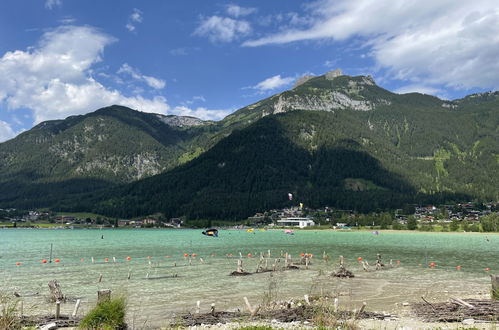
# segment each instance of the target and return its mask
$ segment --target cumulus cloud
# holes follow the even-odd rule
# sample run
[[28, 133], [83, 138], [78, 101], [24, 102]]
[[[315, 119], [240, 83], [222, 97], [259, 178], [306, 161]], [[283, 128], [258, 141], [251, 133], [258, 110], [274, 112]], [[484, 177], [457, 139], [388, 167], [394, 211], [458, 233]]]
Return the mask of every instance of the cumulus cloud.
[[18, 50], [6, 52], [0, 59], [0, 102], [4, 103], [11, 110], [28, 108], [32, 110], [35, 124], [45, 120], [65, 118], [70, 115], [80, 114], [113, 104], [120, 104], [145, 112], [167, 113], [169, 107], [164, 97], [158, 96], [151, 99], [140, 96], [128, 97], [115, 90], [107, 88], [93, 78], [91, 74], [93, 65], [101, 61], [104, 48], [116, 39], [89, 26], [63, 26], [45, 33], [37, 45], [33, 47], [29, 47], [26, 51]]
[[128, 21], [125, 27], [131, 32], [135, 31], [136, 29], [136, 25], [143, 22], [143, 12], [136, 8], [134, 8], [132, 12], [128, 18]]
[[14, 137], [16, 134], [8, 123], [0, 120], [0, 143], [10, 139]]
[[62, 5], [62, 0], [46, 0], [45, 3], [45, 8], [52, 9], [55, 7], [61, 7]]
[[211, 110], [204, 107], [199, 107], [192, 109], [186, 106], [177, 106], [170, 111], [171, 114], [182, 116], [187, 116], [196, 117], [205, 120], [219, 120], [230, 114], [234, 110]]
[[227, 17], [213, 16], [202, 19], [200, 24], [192, 34], [203, 37], [207, 37], [211, 42], [230, 42], [250, 34], [252, 30], [250, 23], [244, 20], [238, 20]]
[[410, 0], [401, 2], [396, 0], [320, 0], [308, 6], [309, 27], [300, 29], [291, 28], [268, 35], [259, 39], [245, 41], [243, 45], [252, 47], [273, 44], [283, 44], [297, 41], [326, 39], [345, 40], [356, 38], [364, 41], [367, 54], [374, 59], [378, 67], [385, 69], [390, 77], [409, 81], [416, 83], [423, 81], [427, 84], [443, 85], [458, 89], [469, 89], [474, 87], [491, 88], [499, 88], [499, 62], [496, 57], [499, 52], [499, 7], [496, 0], [478, 0], [474, 1], [460, 0]]
[[139, 81], [144, 82], [151, 87], [155, 89], [161, 89], [165, 87], [166, 83], [164, 80], [150, 76], [144, 75], [141, 74], [139, 70], [132, 67], [128, 64], [126, 63], [122, 65], [118, 71], [118, 73], [122, 73], [130, 75], [134, 79]]
[[237, 18], [241, 16], [246, 16], [256, 12], [257, 10], [256, 8], [248, 7], [242, 7], [238, 5], [234, 4], [230, 4], [226, 6], [226, 11], [228, 15], [232, 16]]
[[263, 92], [263, 91], [267, 91], [276, 89], [290, 84], [296, 79], [292, 77], [281, 77], [280, 75], [276, 75], [266, 79], [251, 87], [251, 88], [259, 90]]

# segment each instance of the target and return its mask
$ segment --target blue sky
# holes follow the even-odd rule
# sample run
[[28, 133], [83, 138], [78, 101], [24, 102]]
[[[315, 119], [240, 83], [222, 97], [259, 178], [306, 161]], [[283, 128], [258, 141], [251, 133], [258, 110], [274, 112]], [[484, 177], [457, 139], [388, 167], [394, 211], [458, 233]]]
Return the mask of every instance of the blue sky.
[[380, 86], [399, 93], [417, 91], [449, 99], [458, 98], [473, 92], [498, 89], [499, 81], [499, 5], [496, 0], [407, 0], [402, 2], [397, 0], [231, 1], [93, 0], [3, 0], [0, 5], [0, 141], [4, 141], [42, 121], [86, 113], [111, 104], [122, 104], [141, 111], [194, 116], [206, 119], [218, 120], [241, 107], [290, 88], [296, 79], [305, 74], [320, 74], [338, 68], [348, 75], [372, 75]]

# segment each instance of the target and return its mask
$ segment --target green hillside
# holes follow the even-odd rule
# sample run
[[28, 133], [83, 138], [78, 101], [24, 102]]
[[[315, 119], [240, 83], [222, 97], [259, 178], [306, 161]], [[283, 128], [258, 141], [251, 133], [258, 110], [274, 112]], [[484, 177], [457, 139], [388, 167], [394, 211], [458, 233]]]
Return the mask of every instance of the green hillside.
[[167, 124], [164, 116], [142, 113], [121, 107], [106, 108], [84, 116], [71, 117], [63, 121], [46, 122], [12, 140], [0, 145], [0, 181], [7, 189], [0, 193], [0, 206], [46, 206], [68, 211], [88, 211], [115, 216], [126, 217], [162, 212], [169, 216], [185, 216], [198, 218], [241, 219], [256, 212], [289, 205], [286, 194], [292, 191], [298, 201], [313, 207], [334, 206], [365, 211], [398, 207], [407, 202], [443, 202], [453, 200], [499, 200], [499, 194], [499, 102], [499, 93], [474, 94], [459, 100], [444, 101], [432, 96], [415, 93], [398, 95], [381, 88], [369, 77], [326, 74], [309, 80], [293, 89], [273, 96], [239, 110], [216, 123], [195, 122], [193, 118], [186, 120], [196, 125], [178, 126]]

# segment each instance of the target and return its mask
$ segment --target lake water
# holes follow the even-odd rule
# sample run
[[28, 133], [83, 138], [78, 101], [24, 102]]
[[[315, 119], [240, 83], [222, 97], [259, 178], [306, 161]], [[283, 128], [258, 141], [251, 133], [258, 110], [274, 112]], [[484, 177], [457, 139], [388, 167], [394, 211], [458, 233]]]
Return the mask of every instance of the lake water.
[[[82, 300], [81, 314], [95, 305], [97, 289], [111, 289], [114, 294], [125, 294], [128, 301], [128, 322], [138, 327], [156, 327], [165, 325], [180, 312], [193, 311], [200, 299], [202, 311], [208, 311], [212, 302], [220, 309], [244, 308], [243, 296], [247, 296], [254, 305], [259, 304], [271, 284], [276, 288], [273, 292], [281, 299], [322, 291], [340, 294], [340, 303], [347, 307], [366, 301], [370, 310], [397, 312], [404, 301], [420, 301], [420, 297], [442, 300], [449, 296], [489, 295], [490, 285], [489, 272], [499, 273], [499, 234], [382, 232], [378, 235], [368, 232], [298, 231], [293, 235], [288, 235], [279, 230], [257, 231], [250, 233], [243, 230], [220, 230], [218, 238], [203, 236], [199, 230], [60, 230], [4, 229], [0, 231], [0, 274], [1, 292], [8, 294], [17, 292], [23, 296], [25, 309], [29, 313], [53, 313], [55, 307], [47, 302], [49, 280], [57, 279], [64, 293], [71, 298]], [[267, 254], [269, 249], [271, 253], [269, 264], [282, 253], [290, 253], [296, 261], [301, 253], [312, 253], [314, 257], [308, 270], [300, 270], [257, 274], [245, 277], [232, 277], [227, 274], [236, 269], [239, 252], [244, 256], [244, 268], [253, 273], [256, 269], [260, 253]], [[377, 252], [381, 254], [385, 263], [392, 259], [396, 267], [381, 271], [364, 272], [356, 258], [361, 257], [373, 266]], [[354, 279], [344, 280], [319, 275], [337, 271], [339, 254], [345, 257], [347, 267], [357, 275]], [[53, 245], [52, 260], [60, 259], [59, 263], [41, 263], [42, 259], [49, 259], [51, 243]], [[63, 313], [71, 313], [75, 302], [62, 304]], [[198, 254], [190, 263], [183, 254]], [[326, 263], [322, 258], [324, 250], [331, 258]], [[427, 265], [433, 261], [438, 265], [431, 270]], [[455, 270], [457, 265], [461, 265], [461, 271]], [[256, 257], [247, 258], [249, 253]]]

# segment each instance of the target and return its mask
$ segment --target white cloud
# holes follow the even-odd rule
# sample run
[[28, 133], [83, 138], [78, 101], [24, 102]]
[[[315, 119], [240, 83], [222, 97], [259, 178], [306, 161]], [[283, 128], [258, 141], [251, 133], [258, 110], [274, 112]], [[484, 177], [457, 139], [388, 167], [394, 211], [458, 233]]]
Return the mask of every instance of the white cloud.
[[81, 114], [114, 104], [120, 104], [145, 112], [167, 113], [169, 107], [164, 98], [159, 96], [149, 99], [141, 96], [129, 97], [123, 95], [118, 91], [107, 88], [93, 78], [91, 74], [93, 65], [101, 61], [104, 48], [116, 40], [94, 28], [86, 26], [64, 26], [45, 33], [38, 44], [25, 51], [18, 50], [6, 52], [0, 59], [0, 102], [4, 102], [10, 110], [27, 108], [32, 110], [35, 124], [45, 120], [65, 118], [70, 115]]
[[173, 114], [181, 116], [187, 116], [196, 117], [205, 120], [219, 120], [230, 114], [234, 110], [211, 110], [204, 107], [197, 107], [196, 109], [192, 109], [186, 106], [177, 106], [170, 111], [170, 114]]
[[317, 40], [322, 39], [345, 40], [355, 38], [366, 40], [364, 44], [368, 53], [375, 61], [378, 67], [385, 69], [390, 77], [409, 81], [416, 83], [423, 81], [431, 85], [443, 85], [458, 89], [469, 89], [474, 87], [491, 88], [499, 88], [499, 62], [496, 57], [499, 52], [499, 6], [496, 0], [478, 0], [474, 1], [462, 0], [408, 0], [403, 2], [396, 0], [320, 0], [308, 6], [310, 23], [307, 29], [290, 28], [255, 40], [244, 41], [243, 46], [259, 46], [273, 44], [282, 44], [305, 40]]
[[228, 4], [226, 10], [228, 15], [232, 16], [237, 18], [241, 16], [246, 16], [256, 12], [257, 10], [256, 8], [246, 7], [242, 7], [238, 5], [234, 4]]
[[230, 42], [250, 34], [252, 30], [250, 23], [244, 20], [236, 20], [228, 17], [212, 16], [202, 20], [201, 24], [196, 29], [193, 34], [199, 36], [206, 37], [213, 42]]
[[118, 71], [118, 73], [123, 73], [128, 74], [133, 78], [139, 81], [145, 82], [146, 84], [155, 89], [161, 89], [165, 87], [166, 83], [164, 80], [150, 76], [144, 75], [141, 74], [139, 70], [132, 67], [128, 64], [126, 63], [122, 65]]
[[254, 86], [250, 88], [261, 90], [259, 91], [267, 91], [276, 89], [290, 84], [296, 79], [292, 77], [282, 77], [279, 75], [275, 75], [260, 82]]
[[172, 49], [168, 52], [173, 56], [182, 56], [187, 55], [187, 51], [186, 48], [174, 48], [176, 49]]
[[124, 26], [131, 32], [132, 32], [136, 30], [136, 26], [138, 23], [142, 23], [143, 19], [143, 12], [136, 8], [134, 8], [128, 19], [128, 21], [126, 25]]
[[8, 123], [0, 120], [0, 143], [15, 137], [16, 134]]
[[61, 7], [62, 5], [62, 0], [46, 0], [45, 3], [45, 8], [52, 9], [55, 7]]

